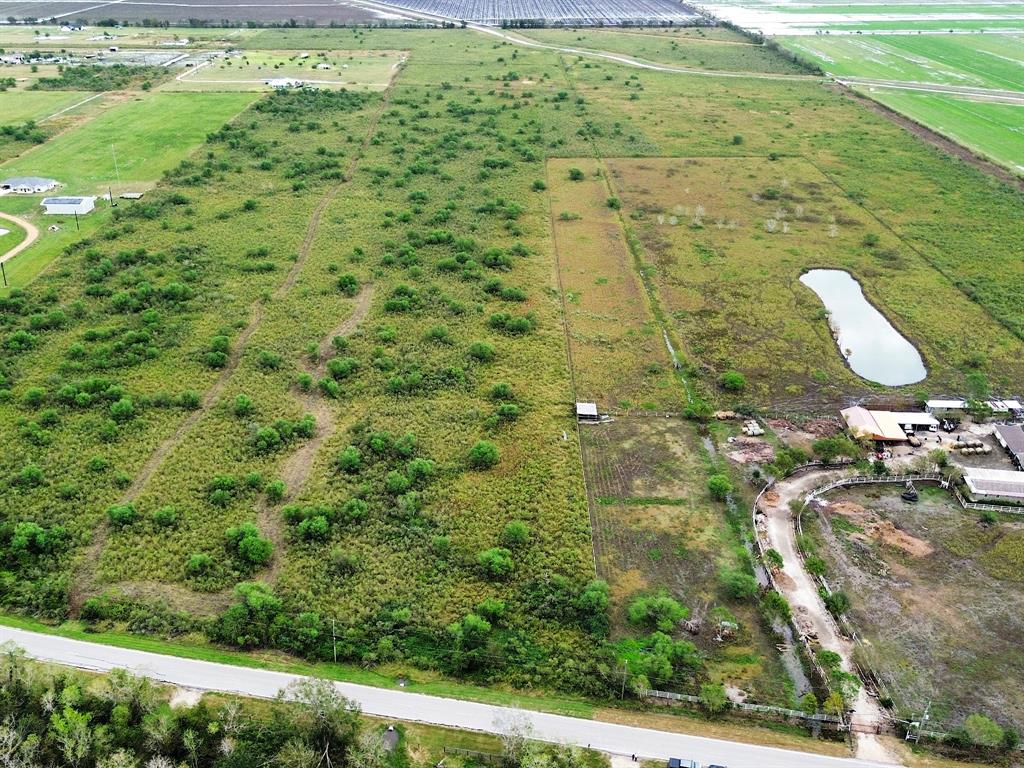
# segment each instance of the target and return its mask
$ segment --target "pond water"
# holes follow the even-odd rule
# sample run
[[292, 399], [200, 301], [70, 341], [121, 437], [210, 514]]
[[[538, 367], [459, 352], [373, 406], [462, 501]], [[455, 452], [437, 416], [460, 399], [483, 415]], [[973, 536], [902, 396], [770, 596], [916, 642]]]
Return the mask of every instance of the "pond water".
[[799, 280], [819, 296], [829, 313], [829, 322], [841, 352], [854, 372], [867, 380], [890, 386], [910, 384], [924, 379], [927, 372], [920, 354], [865, 297], [859, 283], [846, 271], [830, 269], [813, 269], [802, 275]]

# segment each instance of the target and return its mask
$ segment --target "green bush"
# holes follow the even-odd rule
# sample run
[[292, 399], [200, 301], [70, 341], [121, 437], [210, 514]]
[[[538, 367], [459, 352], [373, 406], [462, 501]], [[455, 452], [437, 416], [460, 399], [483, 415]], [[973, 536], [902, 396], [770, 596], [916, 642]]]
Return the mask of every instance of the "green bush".
[[489, 469], [499, 462], [499, 453], [497, 448], [493, 443], [484, 440], [480, 440], [469, 450], [468, 459], [469, 466], [474, 469], [481, 470]]
[[477, 560], [485, 575], [489, 578], [494, 580], [506, 578], [512, 572], [514, 565], [511, 552], [507, 549], [499, 547], [495, 547], [479, 553]]

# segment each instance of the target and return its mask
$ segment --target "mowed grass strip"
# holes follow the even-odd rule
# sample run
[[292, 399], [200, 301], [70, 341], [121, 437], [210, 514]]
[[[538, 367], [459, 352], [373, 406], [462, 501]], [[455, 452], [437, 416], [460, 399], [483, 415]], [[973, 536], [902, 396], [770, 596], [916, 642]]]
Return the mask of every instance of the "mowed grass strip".
[[151, 93], [112, 107], [95, 118], [25, 153], [0, 168], [0, 176], [40, 175], [59, 179], [68, 194], [97, 194], [111, 186], [121, 189], [150, 184], [175, 165], [204, 139], [207, 133], [222, 126], [257, 98], [257, 94], [237, 93], [193, 94]]
[[[642, 404], [665, 409], [679, 409], [682, 390], [671, 377], [671, 362], [634, 270], [631, 256], [615, 209], [609, 207], [609, 194], [596, 160], [581, 158], [551, 160], [548, 164], [553, 235], [559, 259], [559, 271], [568, 325], [577, 398], [598, 401], [602, 407], [628, 409]], [[582, 172], [584, 179], [572, 180], [569, 173]]]
[[[30, 121], [39, 121], [88, 98], [93, 94], [75, 91], [28, 91], [17, 88], [0, 93], [0, 125], [15, 125]], [[0, 70], [0, 74], [5, 74], [5, 70]]]
[[970, 99], [940, 94], [918, 93], [887, 89], [874, 89], [869, 94], [871, 98], [1000, 164], [1024, 175], [1024, 106], [978, 102]]

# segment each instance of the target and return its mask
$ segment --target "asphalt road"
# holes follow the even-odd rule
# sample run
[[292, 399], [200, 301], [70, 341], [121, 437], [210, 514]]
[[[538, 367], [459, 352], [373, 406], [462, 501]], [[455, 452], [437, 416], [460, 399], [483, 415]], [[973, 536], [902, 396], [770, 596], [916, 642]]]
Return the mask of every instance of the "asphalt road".
[[[340, 692], [360, 705], [364, 713], [375, 716], [501, 734], [509, 722], [526, 722], [537, 740], [585, 746], [616, 754], [636, 754], [644, 758], [663, 759], [672, 756], [696, 760], [705, 765], [718, 764], [732, 768], [876, 768], [882, 764], [850, 759], [838, 758], [556, 715], [347, 683], [335, 683]], [[219, 691], [267, 699], [301, 676], [174, 657], [69, 639], [0, 626], [0, 643], [10, 641], [24, 648], [32, 658], [102, 672], [119, 667], [159, 681], [203, 691]]]

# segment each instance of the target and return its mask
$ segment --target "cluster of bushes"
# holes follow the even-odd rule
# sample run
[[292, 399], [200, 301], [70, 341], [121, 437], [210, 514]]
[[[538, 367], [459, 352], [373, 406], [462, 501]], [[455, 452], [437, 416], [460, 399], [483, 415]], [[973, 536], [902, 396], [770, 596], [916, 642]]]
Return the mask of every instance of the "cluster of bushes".
[[144, 87], [167, 76], [168, 71], [160, 67], [116, 64], [112, 65], [58, 66], [58, 77], [41, 77], [29, 86], [29, 90], [63, 90], [102, 91], [121, 90], [137, 86]]

